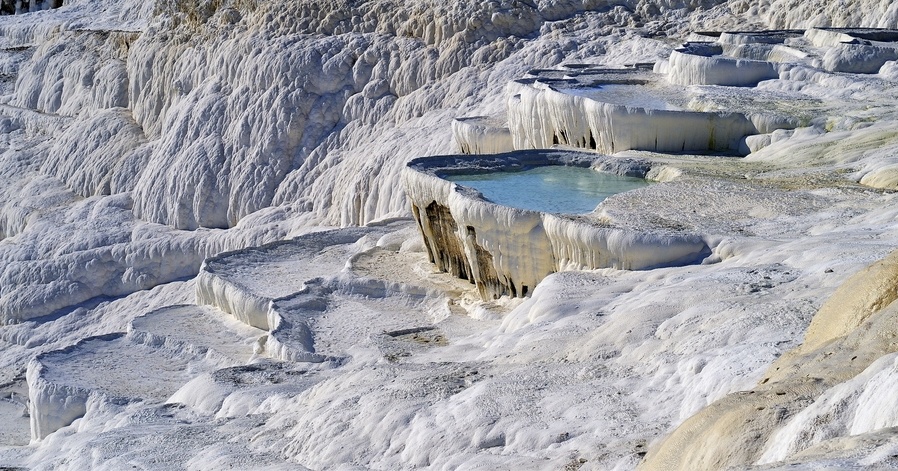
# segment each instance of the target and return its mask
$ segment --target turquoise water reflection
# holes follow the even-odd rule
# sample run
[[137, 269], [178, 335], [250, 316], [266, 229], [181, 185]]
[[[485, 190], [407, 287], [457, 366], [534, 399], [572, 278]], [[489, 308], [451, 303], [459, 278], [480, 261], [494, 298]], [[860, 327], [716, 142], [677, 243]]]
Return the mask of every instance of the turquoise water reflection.
[[450, 181], [479, 190], [490, 201], [507, 206], [551, 213], [580, 214], [591, 212], [602, 200], [614, 194], [646, 186], [650, 183], [640, 178], [625, 177], [595, 171], [590, 169], [555, 165], [542, 167], [522, 172], [498, 172], [475, 175], [457, 175], [445, 177]]
[[564, 89], [564, 93], [574, 95], [583, 96], [604, 103], [659, 110], [679, 110], [682, 109], [668, 102], [668, 98], [661, 91], [642, 85], [630, 85], [607, 84], [593, 87]]

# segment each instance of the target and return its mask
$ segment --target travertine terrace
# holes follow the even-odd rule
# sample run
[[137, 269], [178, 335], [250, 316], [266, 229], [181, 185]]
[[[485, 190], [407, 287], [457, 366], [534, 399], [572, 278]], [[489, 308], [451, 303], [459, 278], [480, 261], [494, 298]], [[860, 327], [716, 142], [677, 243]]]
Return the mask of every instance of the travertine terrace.
[[615, 159], [600, 155], [566, 151], [522, 151], [513, 153], [478, 157], [452, 156], [412, 160], [403, 177], [412, 210], [431, 260], [439, 269], [475, 283], [485, 301], [505, 296], [526, 296], [545, 276], [559, 271], [610, 268], [630, 270], [645, 269], [701, 262], [711, 252], [705, 240], [697, 234], [660, 227], [650, 229], [629, 227], [627, 221], [601, 216], [579, 216], [544, 213], [498, 205], [486, 200], [475, 191], [449, 182], [441, 178], [453, 174], [522, 170], [546, 165], [563, 165], [587, 167], [641, 177], [662, 175], [657, 168], [653, 173], [651, 161], [631, 159]]
[[[898, 467], [894, 328], [898, 231], [898, 5], [879, 1], [629, 1], [556, 0], [473, 2], [419, 0], [29, 1], [0, 3], [0, 468], [33, 470], [238, 469], [887, 469]], [[509, 171], [549, 164], [645, 178], [654, 183], [609, 197], [585, 214], [551, 214], [517, 209], [440, 178], [454, 172]]]

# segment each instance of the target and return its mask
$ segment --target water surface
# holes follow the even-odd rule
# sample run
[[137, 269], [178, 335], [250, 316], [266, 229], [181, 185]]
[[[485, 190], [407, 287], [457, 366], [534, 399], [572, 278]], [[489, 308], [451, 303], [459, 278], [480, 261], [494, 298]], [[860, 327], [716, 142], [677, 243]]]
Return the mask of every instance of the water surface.
[[613, 84], [604, 84], [590, 87], [563, 89], [564, 93], [586, 97], [604, 103], [649, 109], [666, 110], [680, 110], [680, 108], [668, 102], [666, 95], [659, 90], [643, 85]]
[[512, 207], [551, 213], [582, 214], [591, 212], [602, 201], [611, 195], [646, 186], [650, 183], [640, 178], [624, 177], [583, 168], [553, 165], [520, 172], [497, 172], [474, 175], [457, 175], [445, 177], [447, 180], [476, 189], [492, 202]]

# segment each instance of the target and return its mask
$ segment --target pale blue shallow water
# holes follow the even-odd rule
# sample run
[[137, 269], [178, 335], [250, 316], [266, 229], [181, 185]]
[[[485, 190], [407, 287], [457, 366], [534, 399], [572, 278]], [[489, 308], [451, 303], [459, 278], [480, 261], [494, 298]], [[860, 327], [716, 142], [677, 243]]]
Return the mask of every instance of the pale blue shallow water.
[[602, 200], [614, 194], [646, 186], [650, 183], [640, 178], [625, 177], [596, 171], [586, 168], [553, 165], [520, 172], [497, 172], [474, 175], [457, 175], [445, 177], [449, 181], [477, 189], [488, 199], [495, 203], [512, 207], [551, 213], [582, 214], [591, 212]]
[[642, 85], [603, 84], [598, 86], [583, 88], [563, 89], [564, 93], [586, 97], [604, 103], [649, 109], [666, 110], [679, 110], [682, 109], [668, 102], [666, 96], [659, 90]]

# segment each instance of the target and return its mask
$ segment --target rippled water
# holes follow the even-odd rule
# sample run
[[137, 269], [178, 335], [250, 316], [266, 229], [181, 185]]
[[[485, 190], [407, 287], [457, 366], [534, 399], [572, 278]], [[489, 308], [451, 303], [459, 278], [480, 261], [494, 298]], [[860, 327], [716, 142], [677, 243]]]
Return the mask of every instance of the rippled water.
[[490, 201], [507, 206], [552, 213], [579, 214], [592, 212], [598, 204], [609, 196], [649, 185], [647, 181], [640, 178], [624, 177], [583, 168], [563, 166], [547, 166], [520, 172], [497, 172], [474, 175], [456, 175], [445, 178], [450, 181], [479, 190]]

